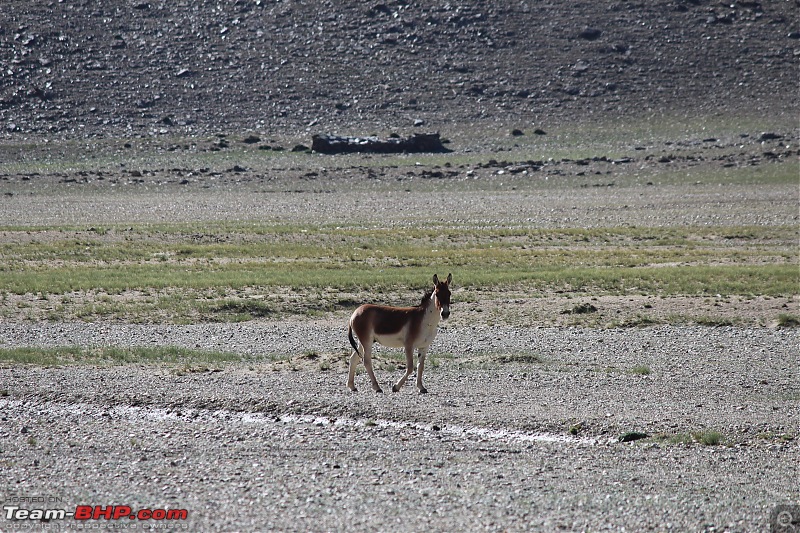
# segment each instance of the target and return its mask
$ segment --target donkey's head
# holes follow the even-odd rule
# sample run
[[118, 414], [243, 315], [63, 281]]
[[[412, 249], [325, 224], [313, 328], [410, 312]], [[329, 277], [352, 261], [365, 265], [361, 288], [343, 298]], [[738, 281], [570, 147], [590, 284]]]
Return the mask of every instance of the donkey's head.
[[451, 294], [449, 286], [452, 280], [452, 274], [449, 274], [445, 282], [440, 282], [437, 274], [433, 276], [434, 290], [434, 301], [442, 319], [447, 319], [450, 314], [450, 302]]

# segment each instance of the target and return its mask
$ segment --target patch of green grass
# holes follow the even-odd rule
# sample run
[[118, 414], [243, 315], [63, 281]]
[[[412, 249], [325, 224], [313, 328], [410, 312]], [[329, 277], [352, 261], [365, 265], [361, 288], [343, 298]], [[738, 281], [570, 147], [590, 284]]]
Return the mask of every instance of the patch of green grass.
[[568, 433], [572, 435], [577, 436], [583, 428], [583, 422], [579, 422], [574, 424], [570, 424], [568, 428]]
[[712, 327], [716, 327], [731, 326], [735, 325], [735, 321], [731, 318], [727, 317], [700, 316], [694, 318], [694, 322], [699, 325], [703, 326]]
[[27, 364], [43, 366], [90, 364], [102, 365], [174, 363], [194, 364], [198, 363], [215, 364], [241, 361], [242, 357], [234, 353], [188, 349], [176, 347], [129, 347], [123, 348], [111, 347], [86, 348], [73, 346], [54, 348], [0, 348], [0, 363], [15, 364]]
[[200, 311], [206, 315], [210, 313], [216, 319], [220, 319], [223, 321], [235, 322], [251, 320], [254, 318], [271, 316], [274, 312], [273, 309], [263, 301], [250, 299], [244, 300], [225, 299], [214, 301], [205, 305], [200, 306]]
[[[101, 289], [113, 294], [128, 290], [177, 288], [198, 290], [208, 288], [227, 287], [235, 289], [252, 286], [290, 286], [312, 288], [336, 287], [342, 290], [368, 286], [378, 290], [418, 286], [430, 277], [431, 266], [437, 262], [405, 259], [403, 269], [363, 268], [370, 261], [346, 259], [335, 264], [303, 260], [287, 262], [247, 262], [199, 266], [175, 264], [126, 264], [102, 266], [54, 265], [0, 271], [0, 281], [14, 294], [40, 293], [53, 294]], [[732, 294], [780, 296], [792, 294], [798, 280], [797, 269], [794, 265], [722, 266], [692, 266], [669, 268], [658, 268], [615, 266], [571, 267], [565, 257], [563, 266], [533, 266], [536, 260], [520, 258], [493, 259], [466, 252], [439, 261], [439, 268], [457, 273], [459, 285], [488, 287], [512, 284], [544, 290], [565, 290], [578, 293], [686, 295]]]
[[800, 317], [792, 314], [782, 313], [778, 315], [777, 323], [778, 321], [778, 327], [783, 328], [794, 328], [800, 326]]
[[680, 444], [685, 445], [700, 444], [708, 446], [716, 446], [724, 443], [724, 437], [720, 432], [712, 430], [702, 430], [689, 433], [678, 433], [674, 434], [666, 433], [660, 433], [653, 436], [652, 438], [657, 441], [673, 445]]
[[723, 436], [720, 432], [711, 430], [705, 430], [701, 431], [697, 431], [692, 433], [692, 438], [697, 442], [704, 445], [711, 446], [720, 445], [723, 441]]
[[658, 440], [663, 440], [670, 444], [693, 444], [694, 441], [691, 435], [684, 433], [677, 433], [679, 434], [667, 435], [660, 435]]
[[[796, 226], [759, 227], [597, 228], [552, 229], [483, 227], [478, 225], [432, 227], [380, 228], [292, 225], [237, 222], [87, 227], [4, 228], [6, 238], [0, 245], [0, 284], [3, 288], [1, 306], [12, 295], [62, 295], [60, 303], [47, 309], [47, 318], [57, 320], [63, 316], [89, 320], [99, 317], [149, 319], [239, 321], [268, 316], [280, 310], [262, 300], [233, 298], [226, 292], [254, 288], [273, 291], [288, 287], [318, 296], [326, 291], [357, 292], [368, 286], [373, 293], [425, 287], [432, 268], [454, 273], [456, 285], [463, 289], [508, 287], [529, 293], [568, 292], [577, 295], [750, 295], [781, 296], [794, 295], [800, 279], [796, 256], [788, 251], [798, 239]], [[316, 306], [299, 306], [297, 312], [307, 314], [327, 312], [352, 306], [353, 298], [314, 298]], [[134, 291], [160, 294], [147, 301], [113, 297]], [[656, 322], [642, 314], [616, 326], [643, 326]], [[82, 293], [95, 291], [104, 293], [77, 304]], [[571, 314], [591, 313], [593, 306], [573, 307]], [[216, 292], [220, 294], [194, 302], [195, 294]], [[24, 298], [17, 306], [30, 306]]]
[[645, 327], [654, 325], [659, 323], [658, 319], [640, 313], [636, 313], [635, 315], [619, 320], [613, 320], [606, 326], [612, 328], [616, 327], [625, 328]]
[[636, 375], [650, 375], [652, 370], [648, 367], [650, 366], [643, 365], [636, 365], [630, 369], [630, 373]]
[[790, 433], [761, 432], [757, 436], [757, 438], [765, 440], [776, 441], [783, 443], [789, 442], [795, 439], [795, 435]]
[[512, 363], [527, 364], [533, 364], [542, 362], [542, 359], [540, 355], [533, 353], [511, 353], [509, 354], [502, 354], [494, 356], [492, 359], [497, 362], [504, 364]]

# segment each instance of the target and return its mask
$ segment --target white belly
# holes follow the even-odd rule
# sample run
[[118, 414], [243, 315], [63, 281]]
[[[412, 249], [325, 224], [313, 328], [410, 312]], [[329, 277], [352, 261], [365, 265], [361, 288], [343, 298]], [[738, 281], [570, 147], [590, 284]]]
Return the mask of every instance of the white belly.
[[385, 335], [375, 335], [375, 341], [384, 346], [388, 347], [399, 348], [404, 347], [408, 333], [408, 324], [399, 331], [397, 333]]
[[[418, 349], [422, 348], [425, 349], [430, 346], [435, 338], [438, 328], [436, 323], [431, 321], [424, 321], [416, 339], [413, 339], [413, 348]], [[374, 335], [375, 341], [384, 346], [395, 348], [401, 348], [405, 347], [408, 340], [409, 326], [406, 325], [397, 333], [385, 335]]]

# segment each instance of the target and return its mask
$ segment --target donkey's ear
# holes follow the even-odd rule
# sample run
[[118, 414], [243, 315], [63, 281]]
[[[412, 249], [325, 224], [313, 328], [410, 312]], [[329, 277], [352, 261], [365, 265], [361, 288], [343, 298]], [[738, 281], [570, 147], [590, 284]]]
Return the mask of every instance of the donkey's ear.
[[445, 283], [448, 285], [452, 282], [452, 274], [450, 273], [447, 278]]
[[434, 285], [438, 285], [439, 281], [438, 279], [438, 275], [434, 273], [433, 280]]

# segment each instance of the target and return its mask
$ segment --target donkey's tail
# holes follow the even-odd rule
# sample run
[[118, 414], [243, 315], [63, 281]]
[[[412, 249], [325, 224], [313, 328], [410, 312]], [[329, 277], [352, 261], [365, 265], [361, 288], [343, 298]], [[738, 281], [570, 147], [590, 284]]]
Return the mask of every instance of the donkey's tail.
[[353, 335], [352, 330], [352, 326], [348, 326], [348, 335], [349, 341], [354, 350], [360, 355], [360, 351], [359, 350], [358, 345]]

